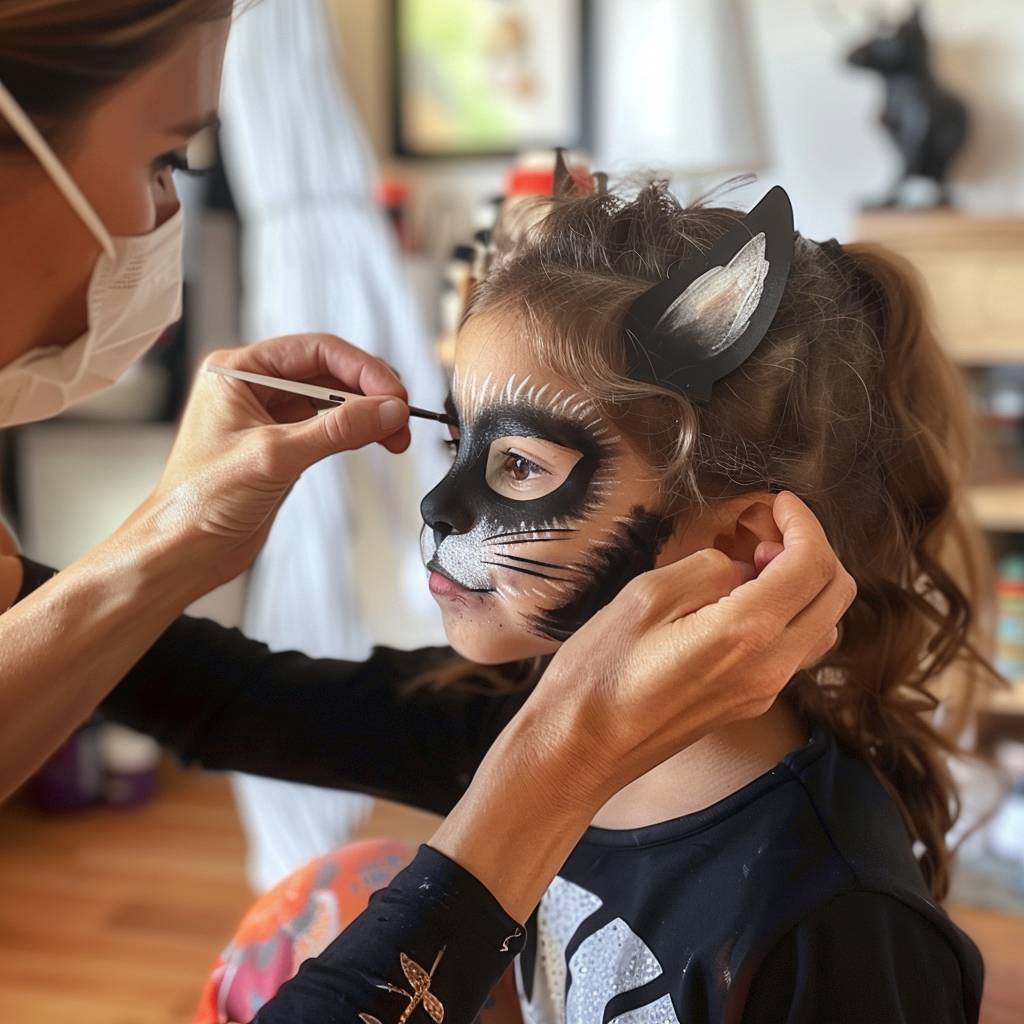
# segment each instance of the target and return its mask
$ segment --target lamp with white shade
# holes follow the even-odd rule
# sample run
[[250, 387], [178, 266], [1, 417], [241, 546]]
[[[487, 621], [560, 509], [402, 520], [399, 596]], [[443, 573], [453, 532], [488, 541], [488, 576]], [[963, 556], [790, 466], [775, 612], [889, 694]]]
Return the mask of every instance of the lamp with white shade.
[[613, 171], [639, 167], [663, 170], [693, 180], [759, 170], [767, 164], [755, 66], [743, 0], [594, 0], [594, 147], [597, 164]]

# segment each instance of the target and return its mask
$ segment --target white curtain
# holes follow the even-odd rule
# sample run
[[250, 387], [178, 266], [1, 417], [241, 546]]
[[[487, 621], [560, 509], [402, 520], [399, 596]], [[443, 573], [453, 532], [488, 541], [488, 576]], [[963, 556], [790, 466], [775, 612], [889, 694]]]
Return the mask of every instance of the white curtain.
[[[243, 226], [243, 336], [250, 340], [309, 330], [333, 332], [388, 360], [400, 372], [416, 404], [437, 407], [444, 390], [404, 275], [391, 227], [370, 198], [375, 169], [364, 134], [342, 85], [337, 49], [322, 0], [271, 0], [244, 11], [233, 28], [226, 61], [222, 110], [224, 157]], [[372, 639], [368, 618], [373, 607], [387, 607], [397, 630], [384, 637], [394, 643], [440, 636], [419, 563], [415, 495], [424, 493], [442, 474], [440, 434], [422, 437], [416, 424], [413, 455], [396, 458], [379, 449], [336, 456], [306, 472], [285, 503], [251, 576], [243, 630], [277, 649], [298, 649], [317, 657], [365, 658]], [[304, 861], [343, 842], [369, 809], [369, 798], [243, 776], [235, 778], [236, 795], [250, 843], [249, 878], [257, 889], [266, 889]], [[371, 589], [387, 588], [385, 599]]]

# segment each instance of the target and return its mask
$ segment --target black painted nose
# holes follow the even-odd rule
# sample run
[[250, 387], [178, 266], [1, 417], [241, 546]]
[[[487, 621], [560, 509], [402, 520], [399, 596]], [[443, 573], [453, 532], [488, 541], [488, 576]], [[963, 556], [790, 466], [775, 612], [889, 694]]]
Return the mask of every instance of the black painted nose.
[[467, 481], [458, 478], [450, 472], [438, 485], [423, 498], [420, 507], [421, 515], [425, 524], [432, 529], [436, 548], [448, 536], [453, 533], [466, 533], [473, 527], [476, 517], [466, 502]]

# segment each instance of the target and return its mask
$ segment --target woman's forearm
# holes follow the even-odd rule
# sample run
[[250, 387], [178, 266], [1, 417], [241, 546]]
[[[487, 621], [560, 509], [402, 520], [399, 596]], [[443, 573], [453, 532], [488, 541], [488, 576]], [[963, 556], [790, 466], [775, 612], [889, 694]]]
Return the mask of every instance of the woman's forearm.
[[472, 784], [430, 840], [430, 845], [466, 869], [485, 885], [514, 920], [525, 921], [600, 807], [618, 787], [592, 768], [583, 753], [584, 741], [570, 710], [556, 718], [533, 708], [529, 700], [495, 741], [474, 776]]
[[183, 568], [181, 545], [170, 543], [167, 536], [138, 522], [125, 527], [0, 616], [0, 799], [6, 798], [71, 734], [197, 593], [196, 579]]
[[260, 1011], [253, 1024], [322, 1020], [362, 1020], [372, 1024], [405, 1019], [414, 996], [406, 991], [408, 978], [428, 979], [432, 1017], [448, 1024], [466, 1024], [476, 1018], [486, 996], [525, 944], [525, 922], [607, 794], [609, 784], [580, 757], [586, 746], [573, 733], [581, 723], [572, 708], [555, 716], [528, 705], [507, 725], [476, 772], [470, 788], [434, 836], [390, 885], [372, 896], [367, 910], [353, 921], [319, 957], [309, 959]]

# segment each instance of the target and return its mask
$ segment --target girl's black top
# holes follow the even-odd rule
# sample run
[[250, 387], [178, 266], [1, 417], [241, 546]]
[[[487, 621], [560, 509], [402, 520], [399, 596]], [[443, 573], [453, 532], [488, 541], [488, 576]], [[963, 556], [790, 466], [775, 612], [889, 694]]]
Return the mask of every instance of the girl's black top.
[[[983, 971], [977, 948], [929, 897], [898, 810], [867, 765], [818, 727], [807, 744], [758, 779], [704, 811], [632, 831], [588, 829], [524, 930], [508, 916], [479, 880], [428, 846], [320, 956], [307, 962], [254, 1019], [260, 1024], [348, 1022], [429, 1024], [426, 1008], [392, 989], [409, 989], [399, 954], [427, 967], [443, 952], [428, 986], [444, 1008], [443, 1024], [469, 1024], [515, 955], [526, 1024], [695, 1024], [700, 1021], [743, 1024], [946, 1024], [978, 1021]], [[451, 656], [447, 647], [405, 652], [377, 647], [364, 663], [310, 658], [294, 652], [277, 653], [211, 621], [182, 617], [169, 628], [100, 707], [105, 716], [154, 736], [187, 763], [359, 791], [446, 814], [465, 790], [489, 745], [520, 706], [525, 696], [408, 686], [408, 681]], [[26, 560], [23, 597], [53, 573]]]

